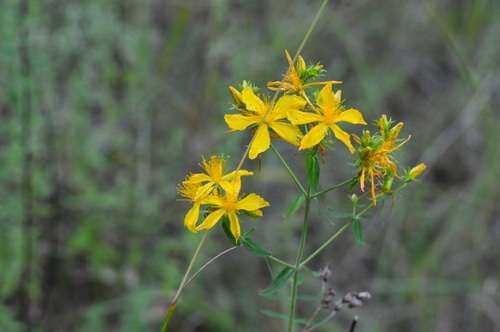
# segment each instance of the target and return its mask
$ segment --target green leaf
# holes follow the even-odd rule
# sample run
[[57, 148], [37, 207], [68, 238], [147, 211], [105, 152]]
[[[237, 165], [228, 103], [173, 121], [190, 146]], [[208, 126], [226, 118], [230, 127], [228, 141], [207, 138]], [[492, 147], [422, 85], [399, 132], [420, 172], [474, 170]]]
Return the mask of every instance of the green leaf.
[[315, 191], [318, 191], [320, 173], [320, 169], [319, 162], [316, 151], [316, 149], [311, 149], [306, 155], [306, 168], [308, 180], [308, 183], [311, 189]]
[[333, 217], [338, 218], [344, 218], [348, 217], [353, 218], [353, 214], [351, 213], [337, 211], [331, 208], [328, 208], [328, 211]]
[[226, 236], [231, 243], [236, 246], [240, 246], [241, 244], [237, 242], [232, 233], [230, 229], [230, 223], [228, 218], [226, 217], [228, 216], [224, 216], [220, 219], [222, 220], [221, 224], [224, 232]]
[[260, 292], [260, 295], [264, 296], [268, 296], [271, 295], [277, 291], [285, 285], [294, 273], [294, 269], [290, 267], [284, 267], [278, 275], [268, 287]]
[[256, 255], [262, 257], [268, 257], [272, 255], [272, 253], [262, 247], [257, 243], [249, 238], [243, 237], [241, 237], [240, 241], [247, 250]]
[[286, 216], [287, 218], [291, 216], [301, 207], [305, 200], [305, 197], [302, 195], [300, 195], [292, 204], [286, 214]]
[[364, 238], [360, 221], [357, 219], [355, 219], [353, 225], [353, 233], [355, 238], [358, 243], [363, 244], [364, 244]]

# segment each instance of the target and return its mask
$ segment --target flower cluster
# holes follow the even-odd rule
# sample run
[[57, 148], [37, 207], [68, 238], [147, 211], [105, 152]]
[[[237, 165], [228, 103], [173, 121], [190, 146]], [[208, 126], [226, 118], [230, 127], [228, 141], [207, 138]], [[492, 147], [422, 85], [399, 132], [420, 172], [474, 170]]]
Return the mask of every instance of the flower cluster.
[[392, 153], [397, 150], [407, 142], [411, 137], [410, 135], [405, 139], [399, 139], [398, 137], [404, 125], [401, 121], [393, 127], [394, 121], [390, 120], [384, 113], [374, 124], [378, 126], [379, 132], [371, 136], [370, 131], [365, 130], [361, 138], [353, 134], [354, 141], [360, 145], [357, 151], [359, 157], [355, 164], [359, 171], [359, 181], [362, 192], [365, 190], [365, 185], [368, 183], [374, 204], [376, 204], [376, 195], [377, 187], [381, 187], [381, 193], [390, 190], [391, 185], [395, 177], [400, 178], [396, 164]]
[[[231, 132], [252, 129], [253, 136], [248, 148], [248, 158], [255, 159], [270, 148], [272, 138], [279, 138], [295, 146], [300, 150], [311, 149], [306, 158], [306, 165], [312, 154], [316, 157], [317, 146], [321, 148], [322, 156], [333, 137], [344, 144], [351, 153], [357, 152], [353, 165], [357, 170], [357, 175], [352, 178], [353, 185], [359, 183], [363, 192], [368, 186], [374, 206], [379, 195], [390, 192], [394, 178], [400, 178], [393, 153], [406, 143], [410, 138], [402, 139], [398, 138], [403, 126], [402, 122], [396, 124], [385, 115], [375, 121], [378, 131], [372, 135], [368, 129], [359, 137], [342, 129], [342, 123], [367, 125], [360, 110], [345, 107], [341, 95], [343, 91], [332, 88], [341, 81], [326, 81], [310, 82], [324, 75], [323, 66], [318, 63], [307, 65], [300, 55], [294, 65], [291, 56], [286, 52], [289, 68], [282, 81], [274, 81], [267, 84], [268, 89], [275, 92], [273, 96], [268, 93], [259, 94], [259, 88], [249, 81], [243, 81], [239, 88], [229, 87], [229, 91], [233, 99], [232, 107], [238, 114], [227, 114], [223, 117]], [[220, 219], [237, 243], [241, 235], [238, 214], [244, 213], [252, 217], [262, 217], [260, 209], [269, 205], [263, 198], [253, 193], [244, 197], [240, 196], [241, 184], [241, 177], [254, 175], [250, 171], [238, 169], [228, 173], [224, 173], [225, 160], [223, 156], [212, 156], [209, 161], [203, 160], [201, 166], [207, 173], [193, 174], [189, 175], [178, 188], [178, 193], [194, 205], [185, 215], [184, 225], [192, 232], [212, 228]], [[316, 191], [320, 170], [315, 168], [316, 162], [311, 162], [307, 171], [309, 184]], [[404, 178], [405, 182], [413, 181], [426, 167], [422, 164], [407, 172]], [[198, 224], [201, 213], [205, 218]], [[354, 147], [351, 138], [358, 146]]]
[[[241, 176], [253, 176], [253, 172], [242, 170], [236, 170], [229, 173], [225, 174], [224, 170], [226, 159], [222, 156], [211, 156], [209, 161], [203, 160], [201, 166], [207, 173], [190, 174], [181, 184], [177, 189], [178, 193], [193, 203], [193, 207], [188, 211], [185, 217], [184, 224], [190, 231], [195, 232], [200, 230], [212, 228], [221, 218], [228, 217], [230, 230], [236, 243], [240, 237], [241, 233], [238, 214], [242, 211], [253, 217], [259, 217], [263, 215], [259, 209], [270, 205], [263, 198], [255, 194], [250, 194], [245, 197], [240, 197], [241, 183]], [[201, 224], [197, 225], [199, 218], [202, 204], [206, 206], [204, 213], [205, 218]]]
[[[256, 89], [246, 82], [241, 87], [241, 92], [230, 86], [230, 91], [235, 102], [232, 107], [241, 114], [226, 114], [224, 118], [232, 132], [254, 127], [254, 137], [250, 145], [249, 158], [253, 159], [270, 148], [270, 137], [278, 137], [296, 146], [301, 150], [318, 146], [332, 132], [337, 139], [346, 145], [352, 154], [355, 150], [350, 141], [351, 135], [342, 130], [338, 124], [342, 122], [366, 125], [361, 113], [355, 109], [345, 109], [341, 99], [341, 91], [332, 91], [333, 84], [339, 84], [339, 81], [327, 81], [308, 83], [309, 80], [321, 76], [323, 70], [321, 65], [313, 64], [306, 66], [303, 58], [299, 56], [295, 67], [290, 56], [286, 51], [287, 57], [290, 67], [282, 82], [268, 82], [268, 89], [276, 91], [281, 95], [274, 101], [268, 94], [261, 97], [255, 94]], [[325, 86], [316, 94], [315, 103], [311, 101], [305, 89], [312, 86]]]

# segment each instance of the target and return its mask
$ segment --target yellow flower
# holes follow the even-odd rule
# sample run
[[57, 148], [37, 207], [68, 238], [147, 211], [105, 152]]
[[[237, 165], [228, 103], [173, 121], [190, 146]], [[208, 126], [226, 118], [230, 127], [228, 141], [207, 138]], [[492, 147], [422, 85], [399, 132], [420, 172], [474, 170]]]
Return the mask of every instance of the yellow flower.
[[249, 158], [254, 159], [261, 153], [267, 150], [270, 145], [270, 137], [269, 128], [273, 130], [279, 137], [292, 144], [299, 145], [302, 134], [296, 126], [286, 122], [286, 116], [288, 111], [301, 109], [307, 102], [299, 96], [282, 96], [271, 108], [268, 113], [269, 106], [269, 102], [265, 102], [255, 95], [251, 88], [247, 87], [242, 90], [241, 98], [246, 108], [243, 110], [238, 110], [243, 114], [226, 114], [224, 118], [229, 127], [234, 131], [243, 130], [254, 125], [258, 125], [249, 153]]
[[177, 192], [182, 196], [193, 202], [193, 206], [187, 213], [184, 220], [184, 226], [188, 228], [192, 232], [196, 233], [198, 231], [194, 228], [198, 220], [200, 211], [200, 207], [203, 202], [205, 195], [197, 195], [198, 191], [200, 188], [200, 183], [190, 183], [185, 181], [177, 187]]
[[194, 227], [196, 231], [204, 229], [211, 229], [225, 214], [228, 218], [230, 223], [230, 230], [237, 242], [241, 234], [240, 225], [238, 215], [239, 211], [247, 211], [253, 216], [259, 217], [262, 216], [262, 211], [258, 210], [264, 207], [269, 206], [268, 202], [258, 195], [252, 193], [245, 197], [240, 199], [239, 195], [241, 184], [239, 177], [236, 177], [231, 183], [231, 189], [225, 192], [225, 196], [213, 195], [206, 196], [203, 203], [209, 204], [213, 210], [200, 225]]
[[226, 191], [231, 190], [230, 183], [235, 176], [248, 176], [253, 175], [253, 172], [242, 170], [233, 171], [227, 174], [224, 174], [224, 169], [226, 160], [223, 155], [219, 156], [212, 155], [208, 162], [203, 158], [201, 166], [206, 172], [208, 174], [199, 173], [190, 175], [184, 182], [187, 184], [200, 184], [204, 182], [208, 182], [205, 184], [200, 186], [192, 199], [194, 201], [198, 200], [202, 196], [209, 193], [214, 187], [219, 186]]
[[355, 109], [344, 110], [341, 104], [341, 90], [334, 94], [332, 90], [332, 83], [328, 83], [320, 92], [317, 98], [316, 102], [318, 106], [317, 113], [304, 112], [300, 111], [292, 110], [288, 112], [288, 117], [292, 124], [298, 125], [316, 122], [317, 124], [303, 138], [300, 145], [299, 150], [310, 148], [320, 143], [328, 133], [328, 129], [332, 130], [336, 138], [345, 144], [351, 153], [355, 152], [350, 140], [350, 135], [341, 129], [336, 123], [345, 122], [356, 124], [366, 124], [360, 112]]
[[[305, 84], [305, 81], [309, 78], [307, 74], [307, 67], [303, 58], [299, 55], [297, 59], [297, 66], [294, 66], [292, 59], [288, 51], [285, 51], [288, 63], [289, 63], [289, 70], [285, 77], [283, 81], [268, 82], [267, 86], [271, 90], [278, 91], [289, 91], [297, 93], [301, 93], [306, 87], [326, 84], [328, 83], [339, 84], [342, 82], [338, 81], [318, 82]], [[312, 69], [318, 77], [323, 67], [322, 65], [318, 65], [314, 67]]]

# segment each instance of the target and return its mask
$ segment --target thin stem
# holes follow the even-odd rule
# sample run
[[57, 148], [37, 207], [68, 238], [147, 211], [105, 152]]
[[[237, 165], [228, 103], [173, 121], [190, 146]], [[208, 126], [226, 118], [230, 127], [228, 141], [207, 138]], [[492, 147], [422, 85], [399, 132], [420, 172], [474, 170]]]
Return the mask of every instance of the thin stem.
[[238, 246], [234, 246], [227, 249], [217, 255], [211, 259], [196, 271], [189, 279], [185, 284], [183, 288], [187, 287], [188, 284], [205, 268], [210, 264], [221, 256], [237, 248], [239, 248]]
[[306, 194], [306, 203], [305, 207], [303, 224], [300, 242], [297, 254], [296, 261], [294, 269], [295, 269], [293, 278], [291, 299], [289, 317], [288, 328], [288, 332], [292, 332], [294, 327], [294, 321], [296, 306], [298, 289], [298, 285], [299, 273], [301, 266], [301, 262], [303, 255], [305, 247], [309, 217], [311, 201], [310, 192], [310, 188], [308, 188], [308, 192]]
[[173, 302], [176, 303], [180, 295], [180, 294], [185, 287], [186, 281], [190, 272], [199, 253], [206, 239], [208, 234], [208, 229], [204, 234], [200, 241], [198, 245], [187, 269], [182, 280], [178, 290], [174, 298]]
[[[352, 224], [355, 220], [359, 220], [364, 214], [372, 208], [374, 207], [373, 201], [364, 209], [359, 213], [355, 214], [351, 220], [343, 226], [330, 238], [313, 253], [300, 264], [300, 268], [304, 266], [311, 260], [321, 252], [333, 241]], [[354, 210], [353, 215], [355, 212]]]
[[311, 198], [315, 198], [324, 194], [330, 191], [337, 189], [346, 185], [352, 182], [352, 179], [349, 179], [345, 181], [331, 187], [311, 195]]
[[274, 152], [280, 161], [287, 171], [299, 188], [304, 196], [306, 196], [308, 195], [306, 191], [297, 178], [294, 173], [290, 168], [286, 162], [282, 157], [277, 149], [271, 143], [271, 148]]
[[181, 293], [187, 284], [188, 276], [201, 249], [206, 239], [208, 234], [208, 229], [204, 234], [199, 243], [192, 258], [179, 287], [175, 296], [166, 314], [159, 332], [166, 332], [168, 327], [169, 322]]
[[295, 266], [279, 259], [273, 256], [269, 256], [265, 258], [275, 261], [280, 264], [280, 265], [294, 269], [295, 269]]
[[355, 219], [353, 218], [341, 228], [331, 237], [313, 253], [300, 264], [300, 268], [304, 266], [311, 260], [321, 252], [333, 241], [352, 224]]

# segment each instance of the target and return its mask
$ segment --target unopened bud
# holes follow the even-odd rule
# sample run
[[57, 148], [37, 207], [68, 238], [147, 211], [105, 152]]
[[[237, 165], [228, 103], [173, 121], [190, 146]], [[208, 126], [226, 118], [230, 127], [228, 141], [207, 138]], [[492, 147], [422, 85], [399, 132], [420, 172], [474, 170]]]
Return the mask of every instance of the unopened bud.
[[384, 178], [383, 189], [382, 187], [383, 192], [386, 192], [390, 191], [391, 188], [394, 180], [394, 176], [390, 174], [387, 174]]
[[426, 168], [426, 166], [424, 163], [420, 163], [420, 164], [414, 167], [410, 170], [408, 174], [408, 178], [409, 180], [413, 180], [417, 178]]
[[359, 199], [357, 195], [356, 194], [352, 194], [350, 197], [351, 201], [353, 204], [353, 205], [357, 206], [358, 201]]
[[387, 138], [390, 140], [395, 140], [399, 135], [404, 125], [404, 123], [403, 122], [399, 122], [398, 124], [389, 130], [389, 133]]
[[245, 105], [245, 104], [242, 99], [242, 95], [240, 91], [231, 86], [229, 86], [229, 90], [231, 95], [237, 106], [240, 106], [244, 107]]
[[299, 55], [296, 62], [296, 69], [299, 76], [301, 76], [302, 73], [306, 71], [307, 67], [305, 62], [302, 56]]

